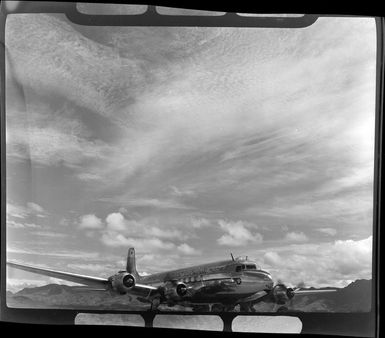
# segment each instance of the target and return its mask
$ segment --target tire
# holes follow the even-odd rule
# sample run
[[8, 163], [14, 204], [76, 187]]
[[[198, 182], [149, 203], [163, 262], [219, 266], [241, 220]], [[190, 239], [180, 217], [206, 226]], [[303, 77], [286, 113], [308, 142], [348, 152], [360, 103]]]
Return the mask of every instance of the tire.
[[222, 304], [213, 304], [211, 310], [211, 312], [223, 312], [225, 308]]
[[286, 306], [282, 306], [278, 308], [276, 312], [288, 312], [289, 311], [287, 307]]

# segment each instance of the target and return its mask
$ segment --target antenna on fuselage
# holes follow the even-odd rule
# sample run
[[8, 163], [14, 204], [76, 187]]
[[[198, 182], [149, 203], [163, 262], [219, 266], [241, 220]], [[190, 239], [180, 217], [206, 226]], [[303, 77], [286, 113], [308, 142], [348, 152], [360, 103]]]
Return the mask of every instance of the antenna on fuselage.
[[232, 261], [236, 261], [235, 260], [232, 253], [230, 253], [232, 260]]

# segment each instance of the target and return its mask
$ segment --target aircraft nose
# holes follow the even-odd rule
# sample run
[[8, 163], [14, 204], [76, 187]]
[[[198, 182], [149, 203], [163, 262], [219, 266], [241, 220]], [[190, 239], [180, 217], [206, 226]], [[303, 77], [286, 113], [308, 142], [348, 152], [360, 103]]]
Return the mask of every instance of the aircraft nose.
[[265, 284], [266, 288], [272, 288], [273, 286], [273, 280], [270, 274], [257, 271], [248, 271], [244, 273], [246, 274], [246, 275], [252, 278], [257, 282], [262, 282]]

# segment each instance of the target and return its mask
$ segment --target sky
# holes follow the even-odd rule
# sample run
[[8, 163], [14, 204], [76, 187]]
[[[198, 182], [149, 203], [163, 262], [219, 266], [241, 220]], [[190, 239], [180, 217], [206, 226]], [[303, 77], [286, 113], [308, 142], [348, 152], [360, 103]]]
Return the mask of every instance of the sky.
[[[373, 18], [319, 18], [311, 27], [296, 29], [169, 27], [91, 27], [75, 25], [59, 14], [14, 14], [6, 19], [6, 62], [7, 260], [93, 276], [106, 277], [123, 268], [128, 247], [136, 247], [138, 272], [146, 274], [218, 260], [246, 255], [279, 280], [291, 285], [334, 286], [342, 287], [359, 278], [371, 279], [374, 149], [376, 29]], [[39, 285], [56, 280], [8, 268], [8, 289], [16, 290], [29, 285]]]

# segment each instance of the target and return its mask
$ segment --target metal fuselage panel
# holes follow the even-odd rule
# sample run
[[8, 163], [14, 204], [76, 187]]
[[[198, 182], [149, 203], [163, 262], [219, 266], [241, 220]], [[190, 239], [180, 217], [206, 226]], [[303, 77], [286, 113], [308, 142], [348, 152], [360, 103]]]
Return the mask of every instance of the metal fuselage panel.
[[[228, 302], [230, 303], [242, 298], [247, 297], [257, 292], [273, 288], [273, 282], [270, 274], [265, 271], [259, 270], [249, 270], [236, 271], [236, 267], [245, 264], [255, 264], [254, 262], [246, 261], [235, 261], [229, 260], [219, 262], [204, 264], [192, 267], [179, 269], [140, 277], [140, 283], [155, 286], [161, 286], [168, 282], [181, 282], [189, 286], [199, 289], [189, 301], [196, 303], [221, 302], [223, 303]], [[234, 283], [235, 279], [240, 280], [240, 283]]]

